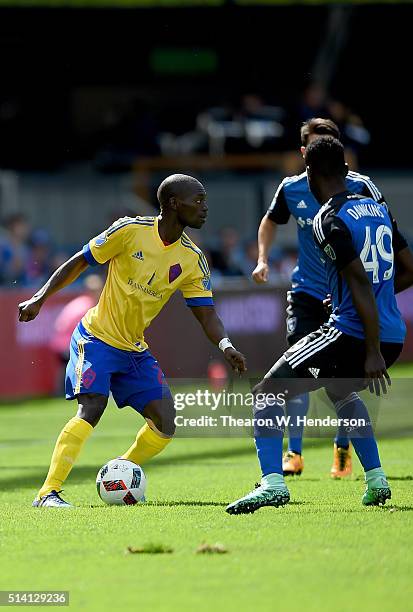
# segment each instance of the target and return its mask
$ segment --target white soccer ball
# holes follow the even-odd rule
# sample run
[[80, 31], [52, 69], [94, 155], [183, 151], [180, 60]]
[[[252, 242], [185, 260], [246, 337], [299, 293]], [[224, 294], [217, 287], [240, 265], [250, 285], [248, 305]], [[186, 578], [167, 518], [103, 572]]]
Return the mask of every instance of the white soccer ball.
[[133, 505], [144, 500], [144, 495], [146, 487], [146, 477], [141, 467], [133, 462], [121, 458], [111, 460], [100, 469], [97, 475], [96, 481], [97, 491], [100, 497], [106, 504], [113, 505]]

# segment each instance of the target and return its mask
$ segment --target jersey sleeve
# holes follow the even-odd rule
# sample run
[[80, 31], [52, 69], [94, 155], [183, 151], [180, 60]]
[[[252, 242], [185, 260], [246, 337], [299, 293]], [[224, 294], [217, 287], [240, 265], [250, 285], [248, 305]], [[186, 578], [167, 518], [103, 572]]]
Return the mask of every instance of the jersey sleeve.
[[386, 205], [392, 226], [392, 241], [394, 254], [399, 252], [408, 246], [408, 242], [399, 230], [398, 227], [397, 222], [390, 209], [387, 205]]
[[285, 193], [285, 189], [284, 182], [282, 182], [276, 191], [272, 201], [269, 207], [267, 212], [267, 216], [274, 222], [281, 225], [287, 223], [290, 217], [290, 211], [288, 207], [286, 198]]
[[185, 283], [179, 287], [185, 299], [186, 303], [189, 307], [200, 306], [213, 306], [214, 304], [213, 300], [209, 267], [204, 254], [200, 252], [198, 262], [191, 275], [185, 279]]
[[120, 219], [106, 230], [97, 236], [91, 239], [88, 243], [84, 245], [82, 251], [85, 258], [88, 263], [93, 266], [105, 263], [116, 256], [123, 250], [125, 235], [128, 231], [128, 226], [130, 226], [130, 222]]
[[361, 190], [360, 188], [359, 194], [373, 199], [375, 201], [382, 204], [385, 202], [383, 195], [370, 178], [364, 176], [362, 183]]
[[314, 218], [313, 232], [314, 240], [319, 247], [332, 261], [335, 265], [339, 272], [359, 256], [354, 247], [351, 234], [345, 223], [339, 218], [332, 214], [325, 215], [319, 214]]

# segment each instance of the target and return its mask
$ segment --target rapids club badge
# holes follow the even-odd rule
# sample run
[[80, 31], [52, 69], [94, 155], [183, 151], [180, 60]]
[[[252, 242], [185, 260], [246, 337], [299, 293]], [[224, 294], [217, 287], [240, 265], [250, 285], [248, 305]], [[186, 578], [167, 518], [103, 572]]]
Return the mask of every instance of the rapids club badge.
[[182, 269], [180, 264], [178, 263], [171, 266], [170, 265], [169, 272], [169, 283], [171, 283], [177, 279], [182, 273]]

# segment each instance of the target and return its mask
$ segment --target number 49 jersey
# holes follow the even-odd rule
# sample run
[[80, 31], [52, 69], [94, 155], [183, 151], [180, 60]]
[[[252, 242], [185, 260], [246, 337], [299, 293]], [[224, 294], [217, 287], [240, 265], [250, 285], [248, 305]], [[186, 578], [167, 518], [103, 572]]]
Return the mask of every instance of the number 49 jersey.
[[364, 335], [362, 323], [354, 306], [350, 290], [340, 273], [353, 259], [360, 258], [372, 284], [380, 319], [380, 338], [381, 342], [403, 343], [407, 331], [397, 306], [394, 289], [394, 253], [404, 249], [407, 244], [390, 215], [386, 205], [376, 202], [372, 199], [349, 192], [344, 192], [333, 197], [320, 210], [314, 219], [313, 232], [314, 238], [322, 253], [321, 258], [326, 268], [329, 290], [332, 296], [333, 310], [330, 321], [333, 325], [346, 334], [362, 339]]

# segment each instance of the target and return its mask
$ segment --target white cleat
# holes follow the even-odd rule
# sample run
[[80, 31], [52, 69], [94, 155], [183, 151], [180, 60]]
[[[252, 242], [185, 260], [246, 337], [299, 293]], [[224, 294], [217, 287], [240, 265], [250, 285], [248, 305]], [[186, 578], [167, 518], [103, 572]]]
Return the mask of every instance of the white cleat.
[[33, 507], [44, 507], [65, 508], [73, 508], [74, 506], [67, 502], [62, 499], [59, 494], [61, 491], [58, 492], [53, 489], [51, 492], [43, 496], [39, 499], [35, 499], [32, 504]]

